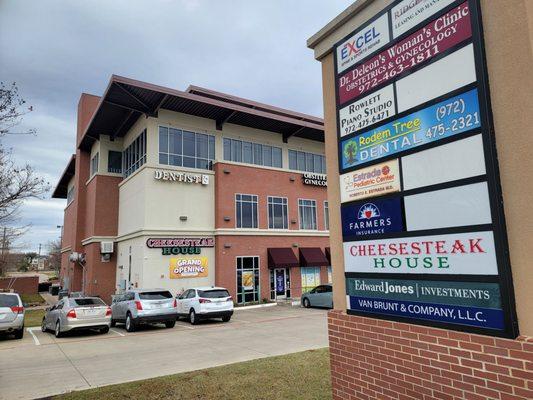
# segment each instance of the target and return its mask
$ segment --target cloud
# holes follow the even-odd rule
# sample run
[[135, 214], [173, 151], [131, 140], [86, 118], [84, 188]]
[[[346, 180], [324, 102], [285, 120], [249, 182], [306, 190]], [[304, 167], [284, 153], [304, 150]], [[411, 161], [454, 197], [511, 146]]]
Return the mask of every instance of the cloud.
[[[0, 77], [7, 82], [16, 81], [23, 96], [36, 110], [24, 118], [20, 130], [34, 128], [38, 130], [38, 137], [19, 135], [2, 139], [3, 146], [12, 147], [18, 163], [29, 162], [55, 186], [75, 146], [77, 102], [81, 93], [102, 94], [112, 73], [174, 88], [185, 89], [190, 83], [258, 101], [315, 115], [322, 116], [321, 75], [320, 64], [313, 59], [312, 51], [306, 48], [306, 40], [350, 4], [353, 0], [218, 0], [214, 1], [182, 0], [173, 1], [103, 0], [79, 1], [64, 0], [48, 1], [13, 0], [0, 2]], [[24, 240], [36, 243], [44, 242], [58, 235], [54, 227], [62, 222], [62, 211], [54, 208], [65, 201], [48, 200], [37, 203], [27, 203], [21, 210], [24, 222], [32, 222], [34, 227]]]

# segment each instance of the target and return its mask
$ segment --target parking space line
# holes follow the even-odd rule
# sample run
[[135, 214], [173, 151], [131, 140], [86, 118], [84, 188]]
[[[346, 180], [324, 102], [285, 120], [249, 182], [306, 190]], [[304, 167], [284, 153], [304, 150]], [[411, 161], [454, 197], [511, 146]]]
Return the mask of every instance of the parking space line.
[[112, 328], [111, 327], [110, 331], [115, 333], [123, 337], [126, 336], [126, 335]]
[[26, 328], [27, 332], [29, 332], [32, 336], [36, 346], [40, 346], [40, 342], [36, 336], [33, 332], [33, 330], [37, 330], [36, 329], [40, 330], [40, 328]]

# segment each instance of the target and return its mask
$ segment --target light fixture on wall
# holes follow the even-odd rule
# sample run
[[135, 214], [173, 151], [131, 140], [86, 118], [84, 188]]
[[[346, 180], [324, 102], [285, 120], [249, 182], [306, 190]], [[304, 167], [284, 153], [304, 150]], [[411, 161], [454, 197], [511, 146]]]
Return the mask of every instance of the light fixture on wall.
[[188, 217], [186, 216], [181, 216], [179, 217], [180, 221], [187, 221]]
[[297, 248], [298, 246], [298, 244], [297, 243], [293, 243], [292, 246], [292, 247]]
[[231, 220], [231, 218], [227, 216], [225, 216], [224, 218], [224, 222], [225, 221], [227, 222]]
[[225, 245], [224, 243], [224, 248], [231, 248], [232, 247], [231, 244], [226, 243]]
[[292, 176], [289, 178], [291, 182], [294, 182], [295, 180], [296, 179]]
[[291, 219], [291, 224], [296, 224], [297, 220], [296, 222], [296, 219]]
[[226, 174], [230, 174], [231, 172], [231, 171], [227, 169], [223, 169], [223, 173]]

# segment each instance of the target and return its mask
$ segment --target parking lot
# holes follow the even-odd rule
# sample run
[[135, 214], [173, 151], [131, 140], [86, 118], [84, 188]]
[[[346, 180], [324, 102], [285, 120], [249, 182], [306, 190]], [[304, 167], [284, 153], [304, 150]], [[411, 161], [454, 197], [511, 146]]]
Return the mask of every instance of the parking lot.
[[71, 391], [206, 368], [226, 364], [324, 347], [328, 346], [326, 316], [327, 310], [305, 309], [297, 307], [275, 306], [261, 308], [236, 310], [230, 322], [224, 323], [219, 320], [206, 321], [194, 326], [183, 320], [178, 321], [174, 329], [166, 329], [162, 326], [148, 327], [133, 333], [126, 332], [122, 325], [112, 328], [108, 334], [102, 335], [95, 333], [73, 333], [57, 340], [52, 333], [42, 333], [38, 327], [28, 329], [22, 340], [0, 338], [0, 399], [33, 399]]

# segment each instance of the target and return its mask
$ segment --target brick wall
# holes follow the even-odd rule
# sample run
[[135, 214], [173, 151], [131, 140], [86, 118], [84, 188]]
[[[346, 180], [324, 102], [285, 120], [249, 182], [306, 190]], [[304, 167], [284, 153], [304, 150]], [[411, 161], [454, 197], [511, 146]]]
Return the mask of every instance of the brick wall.
[[448, 400], [471, 399], [475, 400], [494, 399], [506, 400], [533, 399], [533, 338], [522, 337], [516, 340], [502, 339], [485, 336], [349, 315], [337, 310], [329, 312], [328, 319], [333, 393], [334, 399], [424, 399], [444, 399]]
[[9, 288], [20, 294], [34, 294], [38, 293], [39, 276], [26, 276], [24, 277], [0, 278], [0, 289], [5, 289]]

